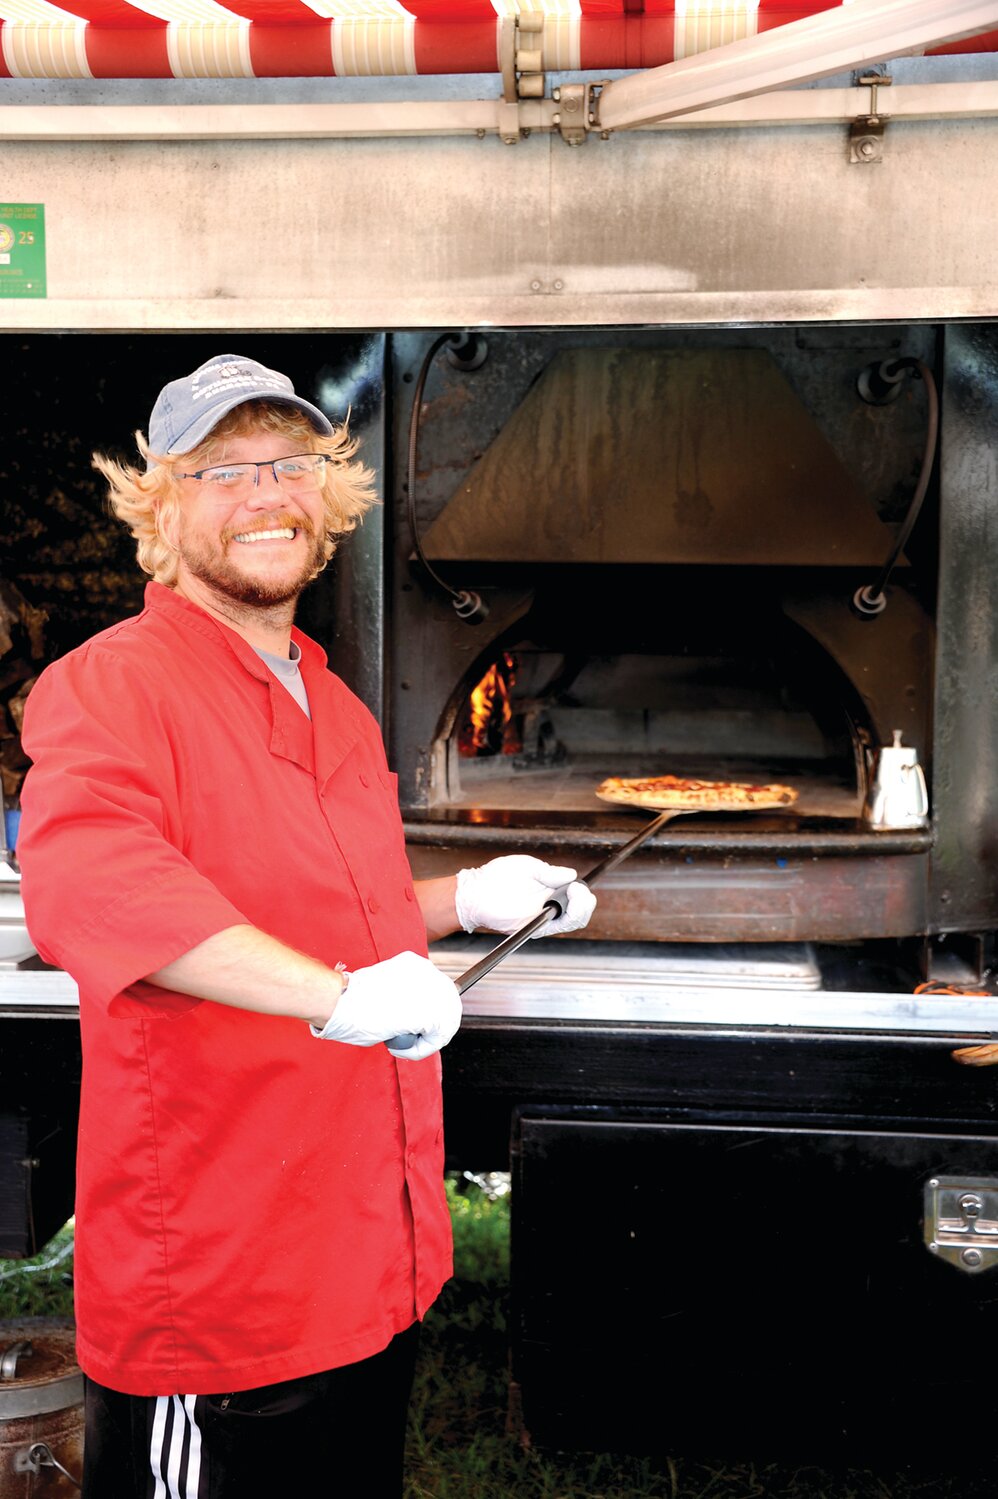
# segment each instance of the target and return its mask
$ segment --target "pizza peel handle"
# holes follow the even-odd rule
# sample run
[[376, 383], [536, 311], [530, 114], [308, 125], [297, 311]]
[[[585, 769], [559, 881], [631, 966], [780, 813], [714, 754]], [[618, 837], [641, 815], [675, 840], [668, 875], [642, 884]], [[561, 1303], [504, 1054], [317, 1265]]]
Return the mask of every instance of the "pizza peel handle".
[[[494, 948], [481, 960], [455, 981], [461, 995], [506, 957], [520, 947], [551, 920], [563, 914], [566, 908], [568, 885], [553, 892], [540, 913]], [[628, 842], [594, 866], [579, 882], [591, 886], [600, 877], [619, 864], [670, 820], [681, 814], [681, 809], [669, 809], [661, 812]]]
[[[551, 920], [563, 914], [567, 907], [567, 885], [553, 891], [550, 898], [535, 917], [501, 942], [455, 981], [459, 992], [463, 994], [505, 958], [520, 947]], [[594, 881], [621, 862], [670, 820], [688, 809], [669, 809], [661, 812], [625, 844], [594, 866], [579, 882], [591, 886]], [[395, 1037], [386, 1043], [392, 1050], [401, 1051], [411, 1048], [417, 1040], [417, 1035], [406, 1033]]]
[[[669, 789], [663, 789], [657, 804], [662, 810], [639, 833], [592, 868], [579, 881], [589, 886], [620, 863], [668, 822], [677, 816], [703, 811], [726, 812], [756, 811], [781, 807], [796, 798], [796, 793], [782, 787], [767, 787], [762, 789], [781, 794], [746, 805], [730, 796], [731, 787], [721, 783], [701, 783], [716, 785], [717, 791], [712, 804], [677, 806]], [[503, 941], [455, 981], [459, 992], [463, 994], [505, 958], [520, 947], [551, 920], [564, 913], [567, 902], [567, 885], [554, 892], [537, 916]], [[406, 1034], [391, 1039], [387, 1044], [394, 1050], [406, 1050], [415, 1044], [416, 1035]], [[641, 806], [618, 795], [606, 794], [600, 789], [595, 793], [603, 799], [630, 806], [635, 810], [644, 810]]]

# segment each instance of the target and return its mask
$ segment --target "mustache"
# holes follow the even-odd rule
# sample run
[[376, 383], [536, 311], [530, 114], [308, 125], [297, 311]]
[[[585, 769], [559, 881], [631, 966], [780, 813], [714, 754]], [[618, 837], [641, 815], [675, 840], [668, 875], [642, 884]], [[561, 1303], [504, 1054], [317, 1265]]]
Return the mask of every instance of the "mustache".
[[296, 529], [303, 533], [307, 539], [312, 540], [317, 534], [315, 526], [309, 517], [294, 514], [287, 510], [280, 510], [263, 514], [257, 515], [252, 522], [226, 527], [221, 534], [221, 543], [226, 544], [238, 535], [250, 534], [263, 530]]

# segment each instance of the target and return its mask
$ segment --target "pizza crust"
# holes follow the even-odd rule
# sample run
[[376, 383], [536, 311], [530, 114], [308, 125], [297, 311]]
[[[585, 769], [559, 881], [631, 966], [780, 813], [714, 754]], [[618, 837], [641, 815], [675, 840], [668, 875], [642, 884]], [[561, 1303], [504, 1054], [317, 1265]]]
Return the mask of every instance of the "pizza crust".
[[603, 800], [649, 809], [740, 811], [788, 806], [797, 800], [799, 792], [788, 786], [776, 784], [763, 785], [666, 776], [635, 778], [609, 777], [596, 788], [596, 795]]

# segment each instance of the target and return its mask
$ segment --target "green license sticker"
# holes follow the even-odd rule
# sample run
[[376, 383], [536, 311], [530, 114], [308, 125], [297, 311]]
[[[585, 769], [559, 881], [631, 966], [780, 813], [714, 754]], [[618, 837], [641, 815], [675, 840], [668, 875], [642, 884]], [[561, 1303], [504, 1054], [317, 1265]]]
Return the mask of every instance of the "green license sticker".
[[0, 298], [46, 297], [46, 271], [44, 205], [0, 203]]

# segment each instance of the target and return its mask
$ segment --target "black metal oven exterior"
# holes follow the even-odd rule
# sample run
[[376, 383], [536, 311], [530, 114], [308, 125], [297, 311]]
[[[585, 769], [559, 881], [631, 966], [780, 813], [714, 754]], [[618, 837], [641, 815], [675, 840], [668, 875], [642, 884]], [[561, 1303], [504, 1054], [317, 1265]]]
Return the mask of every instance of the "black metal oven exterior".
[[[917, 743], [931, 783], [931, 827], [913, 834], [871, 834], [858, 823], [809, 821], [780, 844], [788, 823], [697, 830], [681, 822], [665, 830], [607, 885], [592, 936], [712, 941], [725, 932], [750, 940], [843, 940], [988, 934], [998, 919], [995, 839], [998, 781], [993, 762], [998, 701], [993, 684], [998, 618], [990, 600], [989, 496], [994, 483], [992, 415], [998, 375], [998, 339], [991, 324], [942, 327], [676, 331], [491, 335], [494, 354], [473, 374], [451, 368], [441, 354], [426, 385], [419, 449], [417, 508], [423, 528], [432, 522], [543, 367], [559, 349], [594, 346], [768, 348], [890, 523], [901, 518], [919, 460], [924, 412], [915, 392], [904, 411], [866, 408], [856, 395], [856, 375], [874, 351], [918, 349], [935, 363], [943, 417], [935, 483], [909, 549], [912, 566], [895, 576], [888, 609], [875, 621], [858, 621], [847, 606], [857, 573], [801, 568], [756, 574], [760, 591], [782, 587], [783, 607], [807, 612], [810, 634], [837, 664], [877, 736], [899, 726]], [[412, 380], [431, 341], [420, 334], [395, 337], [386, 364], [390, 485], [382, 624], [385, 718], [416, 875], [442, 873], [498, 851], [569, 851], [580, 869], [587, 867], [635, 830], [628, 817], [548, 816], [537, 810], [489, 817], [449, 802], [444, 759], [459, 700], [545, 588], [534, 567], [437, 564], [457, 587], [480, 587], [492, 610], [484, 625], [466, 625], [416, 560], [405, 514], [406, 454]], [[684, 896], [691, 857], [721, 871], [738, 868], [741, 883], [721, 878]], [[695, 578], [718, 597], [739, 571], [698, 568]], [[339, 607], [349, 616], [369, 582], [355, 576]], [[773, 878], [773, 859], [796, 854], [794, 881]], [[626, 627], [618, 611], [603, 626], [616, 639]], [[672, 887], [668, 903], [655, 900], [663, 881]], [[659, 589], [668, 588], [669, 568], [657, 568]], [[382, 587], [368, 572], [373, 597]]]
[[[886, 1449], [901, 1454], [916, 1429], [926, 1453], [938, 1434], [994, 1417], [994, 1392], [953, 1350], [993, 1337], [993, 1273], [968, 1274], [934, 1257], [924, 1240], [925, 1191], [936, 1177], [998, 1178], [994, 1073], [958, 1066], [951, 1053], [971, 1038], [958, 1018], [932, 1034], [852, 1026], [650, 1025], [490, 1014], [484, 980], [480, 1001], [444, 1058], [450, 1164], [513, 1171], [512, 1418], [526, 1441], [595, 1449], [797, 1452], [805, 1461]], [[604, 888], [592, 939], [819, 941], [837, 948], [859, 991], [868, 984], [870, 955], [887, 950], [897, 993], [956, 964], [964, 980], [988, 975], [998, 908], [996, 869], [998, 612], [992, 599], [989, 499], [994, 487], [993, 413], [998, 407], [998, 331], [972, 326], [830, 330], [718, 332], [720, 342], [746, 339], [784, 352], [846, 449], [855, 396], [848, 375], [881, 339], [931, 348], [942, 394], [942, 433], [934, 494], [898, 595], [913, 587], [933, 620], [929, 679], [907, 677], [903, 643], [845, 615], [827, 630], [870, 645], [853, 678], [880, 673], [925, 725], [932, 826], [916, 833], [872, 835], [859, 824], [799, 824], [788, 841], [780, 826], [698, 829], [679, 821]], [[514, 629], [526, 579], [452, 568], [447, 576], [464, 587], [493, 584], [494, 619], [482, 632], [461, 623], [413, 559], [401, 495], [407, 383], [429, 340], [398, 338], [388, 368], [398, 419], [385, 633], [387, 722], [415, 873], [430, 876], [509, 850], [533, 852], [584, 868], [629, 834], [631, 824], [530, 813], [486, 819], [449, 810], [434, 790], [434, 765], [459, 683], [469, 684], [495, 645]], [[428, 399], [420, 488], [427, 521], [479, 443], [458, 376], [445, 374]], [[578, 1199], [591, 1203], [592, 1239], [569, 1243], [564, 1228]], [[911, 425], [895, 450], [899, 470], [910, 471], [918, 437]], [[796, 577], [798, 592], [829, 583], [814, 573]], [[526, 366], [539, 357], [533, 345], [508, 356]], [[496, 425], [513, 403], [509, 392], [496, 398]], [[676, 338], [710, 342], [706, 330]]]

